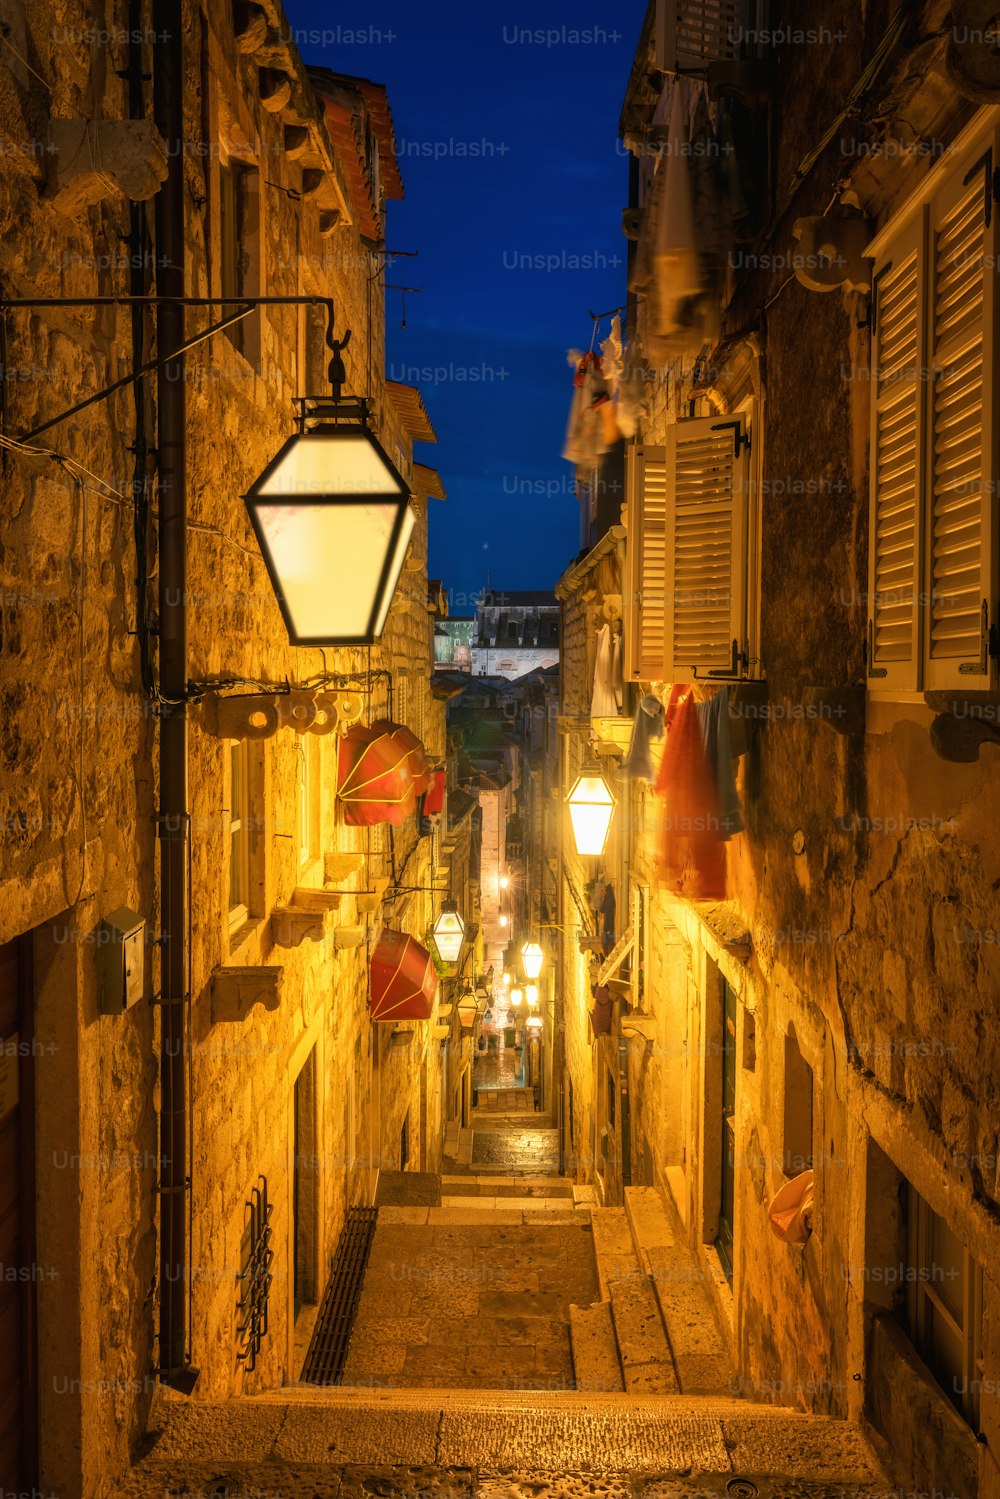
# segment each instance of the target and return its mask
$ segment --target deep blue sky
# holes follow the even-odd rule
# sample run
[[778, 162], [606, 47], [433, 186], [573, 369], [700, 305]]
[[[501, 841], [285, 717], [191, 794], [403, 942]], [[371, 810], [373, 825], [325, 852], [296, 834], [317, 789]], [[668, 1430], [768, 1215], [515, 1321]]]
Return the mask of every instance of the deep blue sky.
[[[439, 439], [437, 447], [418, 447], [417, 457], [441, 469], [449, 501], [432, 509], [430, 569], [451, 590], [453, 614], [491, 578], [495, 588], [549, 588], [579, 548], [571, 466], [560, 457], [571, 394], [567, 349], [590, 344], [589, 308], [600, 311], [624, 302], [626, 242], [619, 226], [628, 191], [628, 161], [617, 141], [617, 122], [645, 7], [644, 0], [521, 1], [500, 5], [413, 3], [406, 0], [286, 0], [287, 14], [305, 60], [386, 83], [394, 118], [406, 199], [388, 204], [388, 247], [419, 251], [419, 258], [395, 260], [385, 279], [425, 288], [407, 299], [407, 328], [400, 330], [400, 294], [388, 293], [388, 374], [421, 388]], [[524, 40], [520, 33], [559, 32], [550, 42]], [[590, 28], [591, 41], [573, 38]]]

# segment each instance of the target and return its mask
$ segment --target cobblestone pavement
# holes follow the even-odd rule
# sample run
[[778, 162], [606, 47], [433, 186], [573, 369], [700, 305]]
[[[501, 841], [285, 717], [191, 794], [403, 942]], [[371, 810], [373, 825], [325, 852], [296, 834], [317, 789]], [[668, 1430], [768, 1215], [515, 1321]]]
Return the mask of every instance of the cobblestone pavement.
[[569, 1331], [569, 1304], [589, 1304], [599, 1294], [590, 1223], [516, 1225], [492, 1223], [481, 1226], [384, 1222], [379, 1219], [344, 1374], [344, 1385], [404, 1386], [410, 1388], [575, 1389]]
[[892, 1493], [857, 1429], [838, 1421], [715, 1399], [562, 1396], [494, 1394], [486, 1401], [478, 1391], [431, 1396], [416, 1392], [329, 1391], [320, 1402], [312, 1392], [298, 1391], [218, 1406], [170, 1399], [155, 1408], [147, 1451], [119, 1492], [126, 1499], [396, 1499], [681, 1499], [891, 1499]]

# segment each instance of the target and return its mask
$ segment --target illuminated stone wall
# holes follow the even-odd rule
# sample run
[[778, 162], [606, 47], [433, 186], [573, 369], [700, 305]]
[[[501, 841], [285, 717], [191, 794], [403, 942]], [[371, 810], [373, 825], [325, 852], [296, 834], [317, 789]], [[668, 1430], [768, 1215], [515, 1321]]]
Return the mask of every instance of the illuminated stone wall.
[[[72, 476], [50, 459], [6, 454], [0, 479], [0, 671], [4, 726], [0, 748], [0, 940], [35, 932], [37, 1055], [38, 1288], [42, 1488], [68, 1496], [110, 1494], [144, 1428], [152, 1390], [159, 1286], [156, 1229], [159, 956], [156, 715], [141, 687], [132, 502], [134, 410], [128, 387], [39, 439], [85, 467]], [[229, 931], [229, 743], [212, 732], [206, 710], [192, 706], [190, 735], [193, 1306], [190, 1352], [201, 1373], [194, 1399], [267, 1389], [299, 1374], [293, 1349], [292, 1207], [295, 1080], [302, 1076], [307, 1147], [302, 1196], [314, 1219], [298, 1258], [311, 1264], [311, 1296], [321, 1293], [347, 1205], [370, 1201], [379, 1164], [395, 1165], [403, 1117], [409, 1115], [410, 1169], [435, 1168], [440, 1153], [441, 1053], [424, 1025], [402, 1046], [367, 1020], [368, 958], [382, 921], [424, 936], [435, 898], [416, 892], [390, 907], [365, 894], [395, 872], [402, 885], [431, 886], [431, 838], [416, 839], [413, 818], [393, 836], [344, 827], [336, 796], [337, 741], [283, 729], [250, 745], [251, 895], [246, 923]], [[251, 314], [245, 343], [218, 335], [187, 357], [189, 514], [188, 613], [191, 679], [303, 684], [323, 672], [359, 672], [366, 717], [389, 712], [386, 670], [407, 683], [406, 721], [444, 757], [444, 708], [429, 696], [432, 621], [427, 609], [426, 498], [417, 496], [418, 526], [381, 649], [320, 651], [291, 649], [240, 498], [291, 429], [293, 396], [321, 388], [327, 357], [321, 320], [294, 307]], [[186, 7], [186, 242], [190, 293], [220, 294], [219, 167], [226, 151], [255, 166], [258, 188], [242, 248], [264, 293], [333, 295], [339, 333], [354, 332], [345, 356], [350, 391], [372, 396], [375, 432], [409, 475], [412, 440], [383, 392], [384, 318], [370, 287], [375, 263], [352, 225], [347, 173], [305, 88], [302, 66], [283, 42], [269, 56], [293, 76], [295, 106], [311, 132], [305, 163], [323, 172], [317, 201], [297, 202], [303, 166], [287, 154], [289, 116], [261, 107], [257, 58], [237, 51], [229, 6]], [[5, 295], [89, 297], [128, 292], [129, 204], [106, 178], [150, 199], [165, 158], [132, 141], [95, 184], [74, 179], [58, 198], [47, 184], [49, 94], [28, 70], [0, 67], [0, 126], [7, 142], [0, 168], [0, 274]], [[4, 429], [25, 432], [133, 367], [129, 310], [80, 307], [10, 313], [7, 324]], [[90, 8], [8, 7], [14, 44], [59, 94], [59, 116], [122, 121], [128, 96], [114, 49], [87, 41]], [[247, 1199], [264, 1176], [274, 1211], [270, 1328], [252, 1375], [237, 1361], [236, 1300]], [[100, 922], [123, 905], [145, 918], [147, 972], [143, 1002], [117, 1018], [99, 1013]], [[278, 1003], [226, 1021], [213, 1012], [213, 972], [230, 966], [285, 971]], [[333, 895], [316, 937], [283, 947], [277, 915], [303, 887]], [[307, 756], [313, 809], [306, 858], [302, 858], [300, 779]], [[322, 238], [320, 214], [340, 202], [341, 225]], [[146, 387], [147, 441], [154, 444], [154, 384]], [[351, 559], [331, 558], [331, 590]], [[188, 328], [204, 327], [212, 313], [194, 310]], [[148, 357], [155, 324], [147, 315], [142, 328]], [[271, 33], [288, 28], [268, 2]], [[363, 855], [349, 874], [338, 855]]]

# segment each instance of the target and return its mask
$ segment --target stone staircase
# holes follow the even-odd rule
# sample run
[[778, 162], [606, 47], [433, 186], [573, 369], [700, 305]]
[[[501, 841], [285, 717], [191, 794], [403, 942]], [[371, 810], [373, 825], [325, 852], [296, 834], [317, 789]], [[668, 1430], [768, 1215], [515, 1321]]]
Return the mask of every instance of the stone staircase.
[[639, 1396], [732, 1394], [730, 1358], [705, 1283], [705, 1273], [676, 1228], [660, 1193], [654, 1188], [625, 1188], [625, 1207], [598, 1207], [593, 1188], [575, 1188], [577, 1211], [587, 1210], [591, 1221], [601, 1300], [588, 1306], [570, 1308], [571, 1344], [577, 1389], [594, 1392], [623, 1391]]

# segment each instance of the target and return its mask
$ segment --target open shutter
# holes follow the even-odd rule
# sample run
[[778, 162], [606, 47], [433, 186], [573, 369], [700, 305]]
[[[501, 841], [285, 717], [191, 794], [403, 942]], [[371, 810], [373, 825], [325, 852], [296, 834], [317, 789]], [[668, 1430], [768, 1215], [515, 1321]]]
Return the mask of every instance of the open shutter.
[[745, 416], [738, 414], [681, 420], [668, 429], [666, 452], [667, 490], [666, 536], [665, 679], [672, 682], [689, 681], [694, 677], [741, 675], [745, 647], [746, 507], [747, 430]]
[[625, 675], [629, 681], [662, 681], [664, 673], [664, 651], [666, 536], [666, 448], [636, 444], [629, 447], [627, 472], [628, 590], [625, 615]]
[[672, 73], [704, 71], [710, 62], [737, 59], [741, 56], [741, 45], [747, 31], [749, 0], [657, 0], [656, 17], [656, 67], [662, 71]]
[[996, 232], [992, 200], [993, 152], [989, 149], [967, 172], [956, 174], [932, 203], [930, 226], [929, 410], [928, 414], [926, 560], [929, 597], [924, 660], [924, 689], [989, 687], [988, 626], [993, 594], [994, 481], [996, 477], [994, 423]]
[[921, 214], [892, 245], [875, 276], [870, 453], [869, 589], [868, 673], [872, 689], [916, 690], [920, 653], [920, 460], [923, 447], [925, 381], [920, 377], [926, 365], [924, 311], [926, 300], [925, 219]]

